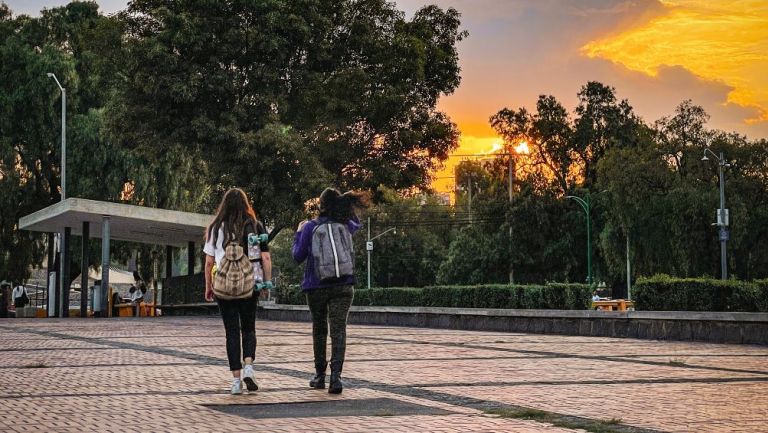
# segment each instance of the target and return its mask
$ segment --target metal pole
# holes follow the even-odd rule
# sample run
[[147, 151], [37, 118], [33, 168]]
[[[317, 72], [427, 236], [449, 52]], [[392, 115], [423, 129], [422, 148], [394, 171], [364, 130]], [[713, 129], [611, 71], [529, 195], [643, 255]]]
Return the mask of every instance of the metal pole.
[[[509, 249], [509, 257], [510, 261], [509, 266], [509, 284], [514, 284], [514, 269], [512, 261], [512, 245], [511, 241], [512, 237], [512, 229], [511, 220], [508, 221]], [[511, 154], [509, 155], [508, 174], [508, 181], [509, 195], [510, 211], [513, 200], [513, 158]]]
[[55, 317], [54, 311], [50, 308], [51, 304], [50, 296], [55, 289], [55, 282], [51, 288], [51, 273], [55, 273], [55, 233], [47, 233], [47, 239], [48, 243], [47, 248], [47, 263], [46, 286], [46, 297], [45, 295], [47, 313], [47, 317]]
[[472, 180], [470, 176], [468, 179], [468, 205], [469, 219], [470, 225], [472, 222]]
[[509, 198], [509, 202], [512, 203], [513, 199], [513, 161], [512, 156], [511, 154], [509, 158], [508, 171], [508, 180]]
[[61, 91], [62, 95], [62, 138], [61, 136], [62, 144], [61, 167], [61, 199], [62, 201], [66, 199], [66, 89], [62, 87]]
[[[368, 249], [366, 244], [367, 256], [367, 288], [371, 290], [371, 253], [370, 249]], [[371, 242], [371, 220], [368, 216], [367, 233], [367, 242]]]
[[85, 221], [82, 224], [82, 235], [81, 258], [81, 286], [80, 317], [87, 317], [88, 301], [88, 275], [89, 261], [88, 263], [89, 255], [89, 222]]
[[[724, 153], [720, 151], [719, 170], [720, 202], [720, 217], [724, 225], [721, 227], [727, 230], [727, 226], [725, 224], [725, 189], [724, 170], [725, 164]], [[721, 280], [727, 280], [727, 255], [726, 251], [727, 247], [727, 240], [722, 236], [720, 240], [721, 246]]]
[[70, 244], [71, 234], [71, 227], [65, 227], [61, 243], [60, 264], [61, 275], [60, 276], [60, 289], [61, 293], [60, 298], [60, 302], [59, 317], [64, 318], [69, 316], [69, 308], [70, 282], [69, 277], [71, 266]]
[[631, 279], [630, 256], [630, 242], [629, 235], [627, 232], [626, 237], [626, 269], [627, 295], [627, 299], [631, 301]]
[[587, 226], [587, 246], [588, 284], [593, 284], [592, 271], [592, 266], [591, 262], [592, 258], [591, 245], [591, 233], [590, 212], [590, 208], [589, 197], [587, 197], [585, 210], [586, 214]]
[[[158, 303], [158, 288], [159, 268], [159, 264], [157, 258], [158, 255], [156, 250], [152, 251], [153, 274], [152, 278], [153, 298], [152, 303], [154, 308], [156, 308]], [[155, 314], [156, 316], [156, 309]]]
[[53, 73], [47, 73], [47, 76], [55, 81], [61, 92], [62, 97], [61, 120], [62, 124], [61, 137], [61, 192], [60, 197], [61, 201], [66, 200], [66, 90], [60, 83]]

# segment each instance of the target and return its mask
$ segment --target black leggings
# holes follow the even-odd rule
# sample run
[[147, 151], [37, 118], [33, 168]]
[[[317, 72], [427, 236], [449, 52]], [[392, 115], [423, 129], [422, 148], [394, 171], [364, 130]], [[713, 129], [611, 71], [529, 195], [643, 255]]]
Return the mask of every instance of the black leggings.
[[345, 357], [346, 341], [346, 328], [348, 313], [353, 302], [354, 292], [353, 285], [324, 288], [319, 288], [308, 291], [306, 295], [313, 322], [313, 346], [315, 367], [317, 373], [322, 373], [326, 370], [327, 362], [326, 353], [327, 338], [330, 324], [331, 347], [331, 371], [341, 373]]
[[254, 359], [255, 355], [256, 344], [255, 323], [257, 297], [255, 294], [251, 298], [228, 300], [217, 299], [221, 314], [224, 323], [226, 335], [226, 347], [229, 365], [231, 371], [241, 370], [243, 368], [241, 360], [241, 337], [242, 339], [242, 351], [243, 359], [248, 358]]

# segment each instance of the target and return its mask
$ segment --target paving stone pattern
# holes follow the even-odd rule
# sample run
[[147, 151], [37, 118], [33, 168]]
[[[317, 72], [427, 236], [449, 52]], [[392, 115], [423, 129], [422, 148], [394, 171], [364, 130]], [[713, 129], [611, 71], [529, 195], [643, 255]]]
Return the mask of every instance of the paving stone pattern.
[[[216, 316], [130, 319], [24, 319], [0, 321], [0, 433], [41, 431], [68, 432], [98, 431], [103, 432], [309, 432], [562, 432], [577, 431], [528, 420], [503, 418], [483, 412], [489, 408], [529, 408], [594, 421], [616, 419], [643, 432], [768, 432], [768, 347], [581, 337], [366, 326], [349, 326], [345, 373], [347, 387], [341, 397], [306, 388], [312, 369], [311, 324], [258, 321], [257, 374], [260, 391], [240, 396], [229, 396], [230, 375], [227, 368], [223, 326]], [[330, 417], [305, 413], [261, 419], [238, 415], [238, 410], [214, 410], [227, 405], [255, 405], [247, 411], [294, 402], [307, 409], [338, 401], [342, 416]], [[407, 416], [394, 410], [367, 410], [368, 416], [345, 409], [370, 402], [395, 400], [394, 408], [412, 405], [433, 409]], [[291, 413], [283, 405], [280, 413]]]

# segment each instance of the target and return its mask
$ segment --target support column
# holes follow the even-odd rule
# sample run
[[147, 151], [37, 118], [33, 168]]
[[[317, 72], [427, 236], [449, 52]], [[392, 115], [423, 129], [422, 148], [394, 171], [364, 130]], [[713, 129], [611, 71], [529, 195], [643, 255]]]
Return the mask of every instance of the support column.
[[[110, 253], [110, 216], [103, 216], [102, 225], [102, 253], [101, 268], [102, 270], [100, 292], [105, 296], [109, 296], [109, 287]], [[101, 311], [102, 317], [110, 317], [110, 311]], [[105, 303], [102, 299], [100, 303], [107, 305], [107, 310], [109, 309], [110, 301], [108, 298]]]
[[173, 247], [171, 246], [166, 246], [166, 252], [165, 256], [166, 260], [166, 273], [165, 271], [166, 278], [170, 278], [174, 275], [172, 275], [173, 267]]
[[159, 268], [159, 264], [157, 258], [158, 254], [156, 250], [153, 249], [152, 254], [151, 252], [153, 273], [152, 279], [153, 295], [152, 302], [156, 309], [158, 303], [158, 288]]
[[89, 257], [89, 222], [85, 221], [82, 224], [82, 236], [81, 259], [81, 287], [80, 310], [80, 317], [87, 317], [88, 307], [88, 279]]
[[192, 275], [194, 274], [195, 262], [195, 242], [188, 242], [188, 253], [187, 258], [188, 270], [187, 275]]
[[46, 287], [46, 303], [47, 317], [55, 317], [54, 312], [50, 309], [51, 304], [50, 299], [51, 294], [55, 293], [55, 283], [51, 285], [51, 279], [50, 274], [55, 272], [55, 237], [54, 233], [47, 233], [47, 264]]
[[59, 317], [69, 317], [69, 308], [70, 286], [71, 256], [70, 251], [71, 231], [71, 227], [65, 227], [61, 245], [61, 252], [60, 301], [60, 305]]
[[62, 233], [58, 232], [55, 236], [54, 270], [55, 274], [54, 279], [53, 302], [52, 301], [53, 309], [53, 315], [49, 315], [49, 317], [60, 317], [60, 297], [61, 277], [60, 279], [61, 271], [61, 251]]

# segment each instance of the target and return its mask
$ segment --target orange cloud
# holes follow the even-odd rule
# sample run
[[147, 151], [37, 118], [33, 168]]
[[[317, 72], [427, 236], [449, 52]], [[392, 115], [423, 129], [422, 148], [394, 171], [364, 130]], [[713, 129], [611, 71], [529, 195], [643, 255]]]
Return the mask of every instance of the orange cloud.
[[646, 23], [618, 34], [590, 42], [582, 47], [581, 52], [591, 58], [603, 58], [654, 77], [659, 73], [660, 68], [667, 66], [679, 66], [706, 80], [721, 82], [732, 88], [724, 104], [728, 103], [746, 107], [757, 108], [759, 115], [743, 120], [748, 123], [768, 121], [768, 59], [768, 0], [725, 0], [711, 1], [689, 0], [661, 0], [668, 12]]

